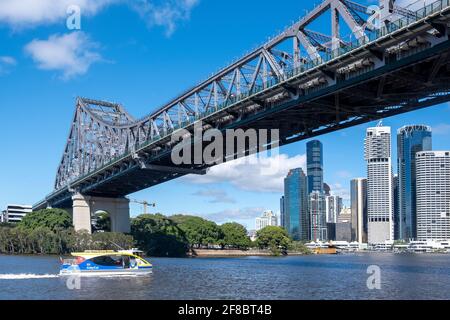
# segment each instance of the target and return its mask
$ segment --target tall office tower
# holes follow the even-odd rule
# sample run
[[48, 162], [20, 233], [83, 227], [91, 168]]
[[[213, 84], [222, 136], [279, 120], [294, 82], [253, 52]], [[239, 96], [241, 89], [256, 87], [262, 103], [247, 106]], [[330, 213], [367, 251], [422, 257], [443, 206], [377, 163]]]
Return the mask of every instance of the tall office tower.
[[343, 199], [340, 197], [335, 195], [331, 196], [326, 196], [325, 194], [326, 208], [326, 222], [329, 223], [337, 223], [337, 218], [343, 207]]
[[399, 183], [399, 179], [398, 175], [394, 175], [393, 178], [393, 187], [394, 207], [393, 211], [394, 221], [394, 239], [397, 240], [403, 240], [403, 237], [400, 236], [400, 222], [401, 218], [400, 217], [400, 202]]
[[326, 210], [326, 198], [324, 194], [319, 191], [313, 191], [309, 196], [310, 223], [310, 227], [311, 229], [310, 233], [312, 241], [328, 241], [327, 231]]
[[417, 229], [416, 222], [417, 218], [416, 213], [416, 153], [423, 151], [432, 151], [432, 134], [430, 126], [420, 125], [412, 125], [403, 127], [397, 131], [397, 142], [399, 190], [399, 208], [398, 223], [396, 226], [397, 239], [408, 240], [417, 238]]
[[387, 240], [393, 240], [394, 227], [393, 218], [393, 209], [394, 205], [393, 198], [393, 182], [391, 152], [391, 127], [384, 127], [380, 124], [376, 127], [367, 129], [365, 141], [365, 159], [367, 163], [368, 191], [368, 243], [372, 244], [383, 243]]
[[283, 195], [280, 199], [280, 226], [284, 228], [285, 228], [285, 198]]
[[291, 237], [295, 240], [309, 241], [309, 236], [308, 195], [307, 190], [308, 187], [307, 178], [304, 172], [301, 168], [290, 170], [284, 181], [284, 220], [285, 228]]
[[437, 241], [450, 240], [450, 151], [425, 151], [418, 153], [416, 157], [417, 187], [417, 240], [433, 240]]
[[351, 210], [352, 218], [351, 216], [352, 232], [352, 240], [361, 243], [367, 243], [367, 225], [368, 221], [367, 210], [367, 178], [357, 178], [352, 180], [351, 181]]
[[315, 191], [323, 192], [323, 146], [321, 142], [317, 140], [314, 140], [307, 143], [307, 165], [308, 187], [308, 194]]

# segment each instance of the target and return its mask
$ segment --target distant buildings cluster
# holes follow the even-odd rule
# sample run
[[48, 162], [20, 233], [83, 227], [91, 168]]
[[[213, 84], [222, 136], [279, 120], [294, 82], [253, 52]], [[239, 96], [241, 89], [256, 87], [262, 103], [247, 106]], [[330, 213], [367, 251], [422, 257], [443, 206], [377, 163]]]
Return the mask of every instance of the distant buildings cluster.
[[27, 214], [32, 212], [32, 206], [27, 205], [23, 205], [11, 204], [12, 205], [8, 205], [6, 209], [1, 212], [0, 213], [0, 223], [17, 223], [21, 221]]
[[400, 240], [408, 242], [416, 240], [421, 241], [444, 241], [450, 239], [450, 151], [432, 151], [432, 131], [430, 127], [422, 125], [405, 126], [397, 131], [397, 157], [398, 175], [393, 174], [391, 135], [391, 128], [380, 125], [367, 129], [364, 144], [364, 156], [367, 168], [367, 177], [352, 179], [350, 183], [351, 208], [344, 208], [342, 198], [336, 195], [331, 195], [329, 187], [323, 182], [323, 145], [319, 140], [310, 141], [307, 145], [307, 173], [300, 168], [290, 170], [284, 182], [284, 194], [280, 202], [281, 224], [295, 240], [320, 242], [327, 241], [341, 241], [378, 244]]

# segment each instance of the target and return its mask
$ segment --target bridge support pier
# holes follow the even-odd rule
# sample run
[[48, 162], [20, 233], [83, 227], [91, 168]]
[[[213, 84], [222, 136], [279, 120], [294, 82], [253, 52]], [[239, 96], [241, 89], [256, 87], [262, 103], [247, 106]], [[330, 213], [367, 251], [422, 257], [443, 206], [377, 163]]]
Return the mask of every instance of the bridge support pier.
[[111, 232], [129, 233], [131, 231], [130, 222], [129, 200], [125, 198], [109, 198], [85, 196], [81, 194], [76, 194], [72, 197], [73, 203], [72, 215], [74, 227], [76, 231], [86, 230], [90, 233], [92, 232], [91, 223], [91, 219], [94, 214], [99, 211], [104, 211], [110, 214], [111, 222]]

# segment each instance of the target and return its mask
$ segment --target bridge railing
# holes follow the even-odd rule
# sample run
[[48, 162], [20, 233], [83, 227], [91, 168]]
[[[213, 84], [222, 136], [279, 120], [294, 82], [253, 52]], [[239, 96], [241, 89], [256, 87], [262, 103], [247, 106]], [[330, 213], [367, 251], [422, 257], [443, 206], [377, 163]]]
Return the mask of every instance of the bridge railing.
[[[266, 90], [272, 89], [280, 83], [290, 80], [304, 73], [327, 63], [361, 47], [376, 41], [395, 32], [445, 9], [450, 7], [450, 0], [439, 0], [413, 12], [414, 18], [410, 15], [399, 19], [393, 22], [389, 22], [384, 26], [377, 30], [370, 32], [367, 36], [361, 37], [352, 41], [345, 46], [325, 54], [320, 59], [311, 60], [296, 68], [292, 67], [285, 70], [285, 74], [284, 78], [273, 78], [261, 85], [255, 85], [253, 89], [236, 96], [229, 98], [226, 102], [219, 104], [216, 108], [205, 111], [194, 116], [190, 116], [188, 121], [174, 124], [174, 129], [169, 129], [162, 135], [156, 135], [137, 147], [136, 151], [144, 149], [160, 140], [171, 136], [174, 132], [192, 125], [197, 121], [208, 117], [213, 114], [242, 102]], [[72, 181], [71, 184], [81, 181], [102, 171], [104, 168], [109, 167], [132, 155], [135, 151], [128, 150], [127, 152], [120, 156], [114, 158], [100, 168], [84, 175], [80, 176]], [[51, 193], [53, 194], [65, 188], [63, 187]]]

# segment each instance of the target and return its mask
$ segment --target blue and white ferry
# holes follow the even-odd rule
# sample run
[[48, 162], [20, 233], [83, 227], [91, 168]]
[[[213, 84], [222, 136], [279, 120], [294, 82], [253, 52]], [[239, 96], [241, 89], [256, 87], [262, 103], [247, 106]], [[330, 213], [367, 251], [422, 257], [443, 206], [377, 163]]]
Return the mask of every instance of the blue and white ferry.
[[60, 275], [83, 275], [81, 276], [96, 275], [100, 276], [107, 275], [144, 275], [151, 274], [153, 270], [153, 266], [141, 256], [143, 252], [136, 249], [132, 249], [130, 250], [120, 250], [116, 251], [112, 250], [89, 250], [82, 252], [77, 252], [70, 254], [75, 258], [71, 259], [61, 259], [61, 264]]

